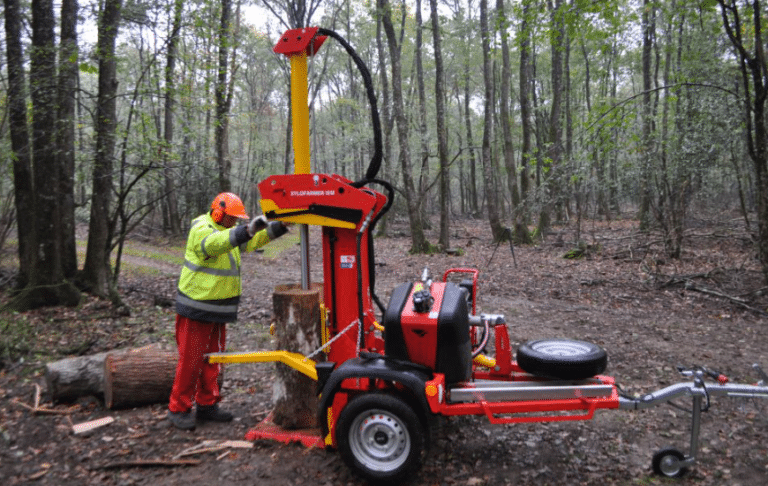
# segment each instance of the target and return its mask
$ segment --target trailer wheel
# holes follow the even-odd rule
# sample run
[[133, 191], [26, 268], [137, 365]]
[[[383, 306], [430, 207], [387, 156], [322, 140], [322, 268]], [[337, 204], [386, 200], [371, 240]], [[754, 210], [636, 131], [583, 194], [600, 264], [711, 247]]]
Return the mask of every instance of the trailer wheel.
[[652, 467], [655, 474], [662, 476], [673, 478], [679, 478], [683, 476], [688, 472], [688, 468], [682, 464], [685, 459], [685, 455], [679, 450], [670, 447], [661, 450], [654, 454], [652, 461]]
[[420, 466], [426, 447], [426, 428], [416, 413], [406, 402], [395, 396], [384, 393], [367, 393], [352, 400], [340, 413], [337, 424], [337, 441], [340, 455], [350, 469], [356, 474], [373, 483], [397, 484], [403, 481]]
[[601, 373], [607, 368], [607, 353], [598, 345], [582, 341], [563, 339], [541, 339], [522, 344], [517, 351], [517, 363], [525, 371], [531, 374], [560, 379], [577, 380], [588, 378]]

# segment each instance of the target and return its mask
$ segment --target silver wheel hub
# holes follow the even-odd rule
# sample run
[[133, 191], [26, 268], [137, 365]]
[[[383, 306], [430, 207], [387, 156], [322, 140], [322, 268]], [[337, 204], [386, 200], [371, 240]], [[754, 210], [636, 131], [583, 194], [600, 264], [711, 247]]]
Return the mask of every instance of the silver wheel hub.
[[403, 465], [406, 461], [411, 449], [411, 443], [409, 434], [404, 422], [397, 416], [385, 410], [368, 410], [356, 416], [349, 433], [349, 440], [352, 452], [357, 460], [370, 470], [381, 471], [392, 471]]

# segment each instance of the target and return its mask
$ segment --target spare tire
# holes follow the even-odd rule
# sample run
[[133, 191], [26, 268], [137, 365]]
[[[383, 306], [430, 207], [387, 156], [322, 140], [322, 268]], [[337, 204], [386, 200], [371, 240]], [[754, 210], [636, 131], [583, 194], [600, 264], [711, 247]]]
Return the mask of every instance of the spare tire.
[[534, 375], [560, 379], [579, 380], [595, 376], [603, 372], [607, 366], [607, 352], [596, 344], [582, 341], [563, 339], [543, 339], [526, 342], [517, 349], [517, 364], [526, 372]]

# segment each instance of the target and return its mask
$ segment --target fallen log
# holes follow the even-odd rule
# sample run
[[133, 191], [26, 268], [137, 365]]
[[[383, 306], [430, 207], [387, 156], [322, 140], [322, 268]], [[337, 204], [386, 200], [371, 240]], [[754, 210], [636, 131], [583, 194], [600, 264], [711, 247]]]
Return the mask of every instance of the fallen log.
[[[158, 343], [140, 348], [117, 350], [90, 355], [63, 359], [47, 364], [45, 374], [48, 395], [53, 402], [69, 402], [85, 396], [92, 396], [104, 400], [109, 408], [129, 406], [133, 403], [138, 404], [156, 403], [167, 401], [173, 381], [177, 359], [177, 351], [164, 350]], [[134, 401], [132, 395], [136, 393], [136, 387], [144, 386], [145, 380], [151, 388], [139, 392]], [[112, 365], [106, 374], [108, 358]]]

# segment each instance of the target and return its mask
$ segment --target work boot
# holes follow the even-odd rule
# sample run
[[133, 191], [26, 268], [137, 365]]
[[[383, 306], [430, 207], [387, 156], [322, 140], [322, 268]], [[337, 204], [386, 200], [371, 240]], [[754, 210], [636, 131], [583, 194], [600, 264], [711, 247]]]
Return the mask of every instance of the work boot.
[[223, 410], [217, 404], [206, 406], [198, 405], [197, 406], [197, 418], [202, 421], [225, 422], [229, 422], [233, 420], [233, 414]]
[[170, 422], [177, 428], [183, 430], [191, 430], [195, 429], [196, 422], [195, 421], [195, 417], [192, 411], [180, 412], [173, 412], [169, 410], [167, 415]]

